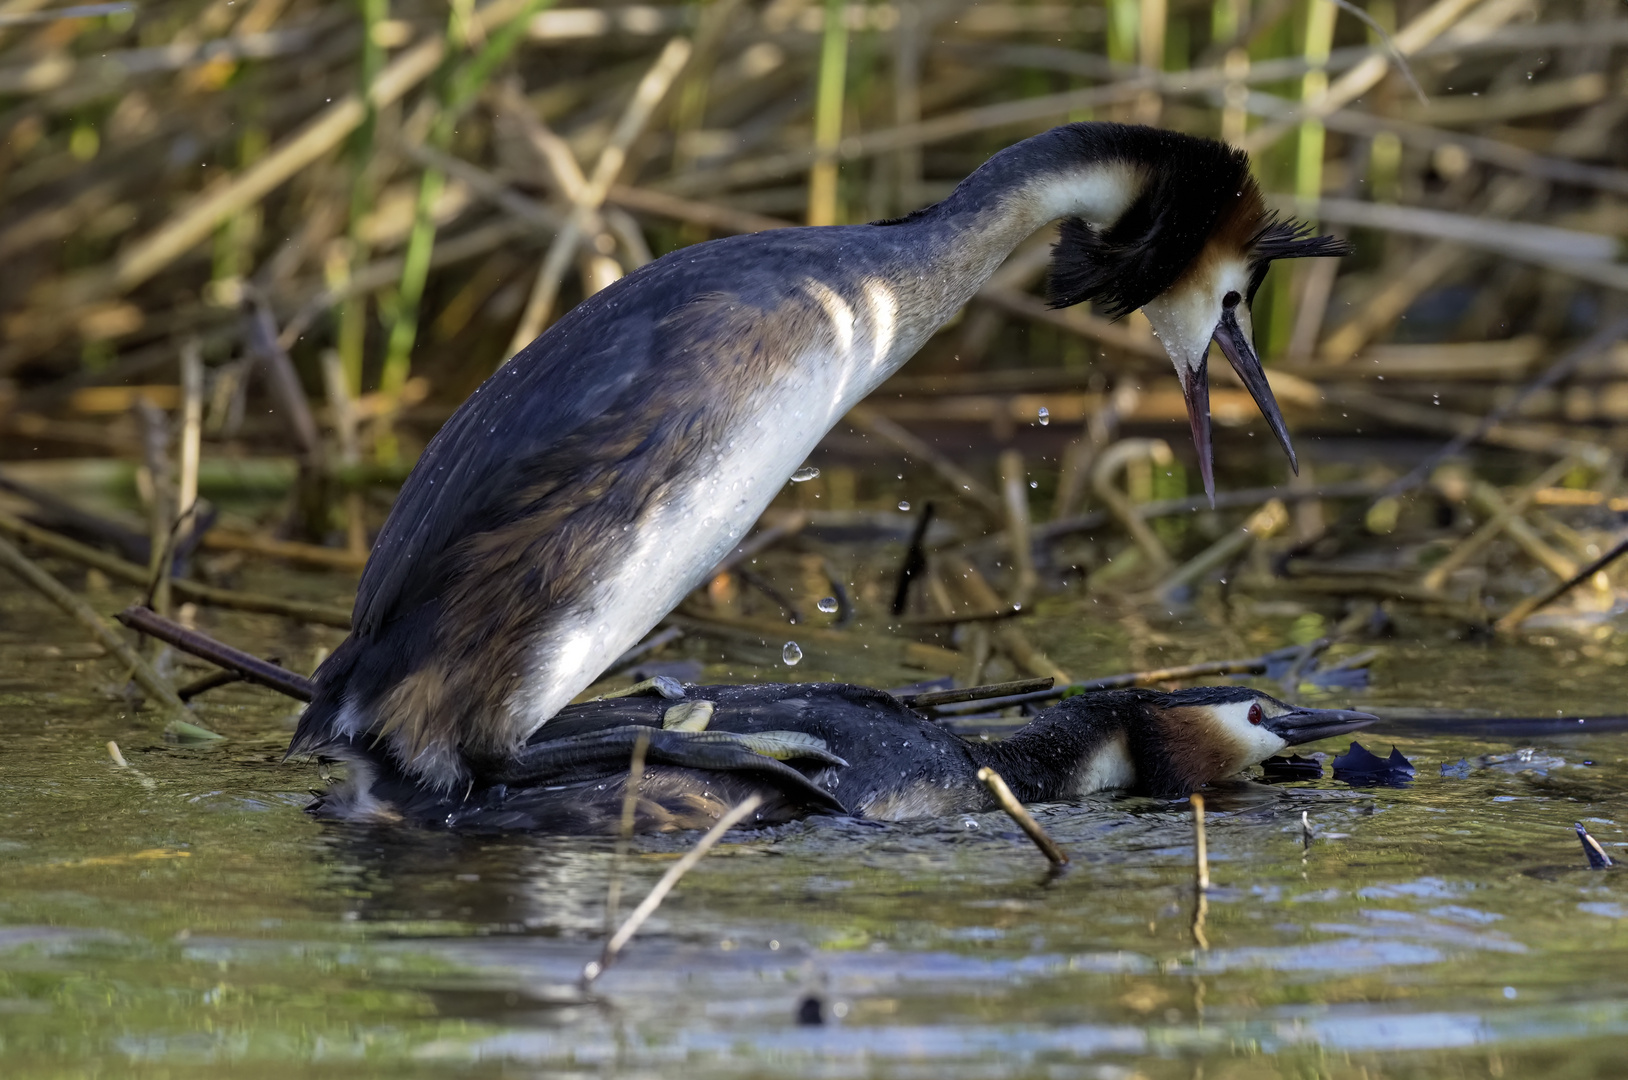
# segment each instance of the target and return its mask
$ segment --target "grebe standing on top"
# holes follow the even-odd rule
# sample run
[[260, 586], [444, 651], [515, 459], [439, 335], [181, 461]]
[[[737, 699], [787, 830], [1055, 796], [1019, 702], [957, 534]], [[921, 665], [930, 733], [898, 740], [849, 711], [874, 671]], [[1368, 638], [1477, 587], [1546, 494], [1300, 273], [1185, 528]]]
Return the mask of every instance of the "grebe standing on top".
[[1056, 305], [1093, 300], [1115, 315], [1143, 308], [1181, 377], [1206, 490], [1212, 491], [1206, 353], [1216, 339], [1293, 459], [1285, 426], [1251, 342], [1249, 304], [1272, 259], [1344, 253], [1339, 242], [1275, 220], [1265, 209], [1245, 154], [1216, 142], [1144, 127], [1082, 122], [1055, 128], [997, 153], [941, 203], [889, 223], [780, 230], [726, 238], [681, 249], [643, 267], [578, 305], [486, 381], [430, 441], [378, 537], [358, 590], [351, 635], [322, 665], [289, 753], [318, 752], [369, 767], [359, 745], [382, 745], [405, 777], [434, 789], [463, 787], [504, 768], [533, 734], [682, 600], [737, 542], [832, 425], [899, 367], [978, 290], [1016, 246], [1043, 225], [1063, 219], [1050, 275]]

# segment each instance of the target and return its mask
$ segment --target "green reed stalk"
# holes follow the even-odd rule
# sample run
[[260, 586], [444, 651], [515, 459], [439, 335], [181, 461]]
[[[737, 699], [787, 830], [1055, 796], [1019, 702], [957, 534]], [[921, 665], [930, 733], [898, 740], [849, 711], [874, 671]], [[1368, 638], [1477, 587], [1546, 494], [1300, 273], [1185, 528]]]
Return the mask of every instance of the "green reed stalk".
[[[389, 18], [389, 0], [359, 0], [364, 32], [361, 60], [361, 84], [367, 115], [351, 140], [350, 152], [352, 177], [348, 215], [348, 244], [338, 246], [327, 273], [329, 287], [342, 287], [347, 284], [352, 267], [366, 263], [369, 251], [361, 235], [361, 222], [374, 202], [375, 182], [368, 167], [373, 155], [378, 113], [372, 102], [371, 87], [386, 63], [386, 50], [379, 40], [380, 28]], [[353, 398], [362, 394], [368, 299], [364, 294], [345, 300], [338, 305], [337, 347], [348, 391]]]
[[834, 155], [841, 139], [845, 95], [848, 43], [845, 0], [826, 0], [823, 35], [818, 78], [814, 127], [815, 149], [833, 154], [819, 160], [812, 166], [809, 178], [807, 225], [836, 225], [838, 218], [838, 162]]
[[[422, 176], [400, 279], [387, 315], [389, 324], [386, 358], [381, 373], [379, 390], [387, 399], [401, 392], [407, 380], [420, 317], [420, 307], [429, 271], [436, 230], [432, 212], [445, 187], [445, 176], [439, 169], [426, 169]], [[434, 149], [445, 151], [450, 145], [455, 125], [521, 40], [532, 17], [553, 0], [531, 0], [516, 17], [488, 37], [484, 46], [465, 63], [449, 70], [441, 81], [441, 102], [425, 142]], [[454, 6], [448, 25], [449, 57], [462, 42], [466, 14]], [[376, 449], [379, 460], [394, 460], [399, 448], [387, 425], [382, 425]]]

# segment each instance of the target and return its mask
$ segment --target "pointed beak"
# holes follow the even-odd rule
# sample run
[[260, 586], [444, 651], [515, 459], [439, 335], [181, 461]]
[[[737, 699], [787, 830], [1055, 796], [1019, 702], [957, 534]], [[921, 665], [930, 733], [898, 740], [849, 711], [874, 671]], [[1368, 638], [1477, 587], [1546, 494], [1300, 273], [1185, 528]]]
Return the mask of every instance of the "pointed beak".
[[1380, 719], [1374, 715], [1352, 710], [1295, 708], [1285, 713], [1264, 719], [1262, 725], [1290, 745], [1295, 745], [1341, 735], [1366, 727]]
[[[1287, 428], [1268, 381], [1260, 360], [1248, 336], [1240, 326], [1233, 309], [1224, 309], [1221, 320], [1214, 332], [1214, 339], [1252, 396], [1287, 455], [1294, 470], [1298, 475], [1298, 463]], [[1189, 395], [1188, 404], [1191, 412], [1192, 399]]]
[[1205, 492], [1213, 509], [1214, 503], [1214, 486], [1208, 377], [1207, 367], [1202, 358], [1197, 368], [1179, 368], [1191, 430]]

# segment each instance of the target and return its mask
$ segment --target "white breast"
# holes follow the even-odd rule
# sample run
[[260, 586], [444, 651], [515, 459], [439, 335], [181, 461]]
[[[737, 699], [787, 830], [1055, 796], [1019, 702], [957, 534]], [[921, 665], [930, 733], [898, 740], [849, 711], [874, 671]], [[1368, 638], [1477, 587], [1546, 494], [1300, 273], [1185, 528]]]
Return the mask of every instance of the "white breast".
[[1130, 756], [1126, 736], [1121, 733], [1098, 749], [1078, 776], [1075, 794], [1085, 795], [1100, 791], [1130, 788], [1137, 782], [1135, 768]]
[[672, 490], [658, 497], [631, 531], [631, 546], [616, 564], [598, 568], [604, 575], [579, 611], [566, 612], [533, 649], [530, 669], [510, 706], [529, 734], [594, 681], [610, 662], [638, 641], [689, 594], [733, 548], [838, 419], [909, 358], [937, 325], [901, 325], [899, 309], [887, 285], [876, 279], [861, 286], [862, 305], [851, 305], [822, 283], [810, 281], [804, 287], [829, 320], [823, 340], [813, 341], [773, 384], [762, 387], [731, 428], [704, 454], [704, 467], [675, 481]]

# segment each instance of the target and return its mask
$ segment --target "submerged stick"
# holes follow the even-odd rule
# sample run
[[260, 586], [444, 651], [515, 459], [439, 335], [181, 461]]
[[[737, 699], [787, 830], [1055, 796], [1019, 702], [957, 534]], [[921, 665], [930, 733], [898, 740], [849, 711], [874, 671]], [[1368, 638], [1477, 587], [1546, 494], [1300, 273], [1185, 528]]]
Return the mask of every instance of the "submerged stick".
[[703, 858], [728, 830], [755, 811], [762, 803], [761, 796], [753, 794], [723, 815], [689, 852], [671, 866], [607, 943], [598, 960], [589, 962], [583, 969], [580, 983], [585, 991], [615, 960], [626, 944], [661, 903], [679, 880]]
[[998, 772], [986, 766], [979, 769], [977, 776], [988, 788], [1001, 807], [1036, 845], [1054, 867], [1060, 867], [1069, 864], [1069, 857], [1048, 835], [1012, 792]]
[[119, 613], [118, 620], [126, 626], [221, 667], [238, 673], [243, 679], [269, 688], [299, 700], [309, 702], [313, 695], [313, 685], [310, 679], [225, 644], [207, 635], [179, 624], [145, 607], [132, 606]]
[[149, 697], [162, 704], [170, 715], [164, 728], [165, 733], [178, 738], [201, 740], [221, 739], [218, 734], [181, 718], [186, 714], [186, 706], [171, 686], [86, 603], [26, 556], [8, 540], [0, 538], [0, 564], [25, 583], [43, 595], [76, 621], [130, 672], [130, 676]]

